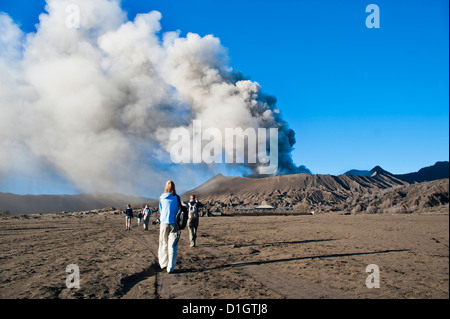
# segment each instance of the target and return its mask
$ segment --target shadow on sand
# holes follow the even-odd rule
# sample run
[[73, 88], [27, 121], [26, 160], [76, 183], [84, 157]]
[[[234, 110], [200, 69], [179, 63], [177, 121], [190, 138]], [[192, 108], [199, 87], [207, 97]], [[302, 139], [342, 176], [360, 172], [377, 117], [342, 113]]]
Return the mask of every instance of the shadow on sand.
[[[291, 241], [284, 241], [269, 243], [265, 243], [259, 244], [255, 243], [247, 244], [235, 244], [234, 243], [233, 248], [247, 247], [256, 246], [266, 247], [273, 246], [285, 245], [294, 244], [302, 244], [314, 242], [320, 242], [333, 241], [337, 239], [317, 239], [315, 240], [311, 240]], [[229, 244], [227, 245], [214, 245], [215, 247], [222, 246], [230, 246]]]
[[238, 263], [230, 263], [208, 268], [198, 269], [180, 269], [176, 271], [179, 273], [192, 273], [227, 268], [235, 268], [248, 266], [259, 265], [270, 264], [300, 260], [314, 259], [333, 258], [347, 257], [351, 256], [368, 255], [389, 253], [400, 252], [405, 252], [410, 250], [408, 249], [399, 249], [395, 250], [386, 250], [367, 252], [346, 253], [338, 254], [333, 254], [310, 256], [302, 257], [284, 258], [271, 260], [257, 261], [246, 262]]
[[219, 244], [207, 245], [203, 247], [212, 247], [210, 248], [225, 246], [233, 246], [233, 248], [247, 247], [258, 246], [263, 247], [276, 246], [285, 245], [302, 244], [313, 243], [317, 242], [330, 241], [336, 240], [337, 239], [330, 238], [328, 239], [310, 239], [306, 240], [284, 241], [278, 241], [271, 243], [264, 243], [260, 244], [256, 243], [242, 244]]

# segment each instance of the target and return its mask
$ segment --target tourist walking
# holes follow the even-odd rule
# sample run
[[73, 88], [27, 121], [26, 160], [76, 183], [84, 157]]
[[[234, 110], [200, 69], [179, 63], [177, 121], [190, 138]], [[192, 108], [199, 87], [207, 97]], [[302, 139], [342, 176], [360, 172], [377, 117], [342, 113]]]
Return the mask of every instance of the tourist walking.
[[190, 195], [190, 200], [188, 204], [188, 220], [187, 224], [189, 231], [190, 246], [195, 247], [196, 245], [197, 231], [199, 223], [199, 215], [198, 210], [204, 206], [204, 205], [200, 203], [197, 199], [195, 194]]
[[126, 210], [124, 212], [126, 216], [126, 230], [131, 230], [131, 221], [133, 217], [133, 211], [130, 204], [128, 204]]
[[143, 217], [143, 212], [141, 211], [139, 211], [137, 215], [137, 223], [139, 227], [140, 225], [141, 220]]
[[145, 208], [143, 210], [143, 227], [146, 232], [148, 229], [150, 218], [152, 212], [148, 205], [145, 205]]
[[178, 243], [180, 235], [176, 222], [176, 217], [177, 213], [181, 207], [181, 202], [179, 197], [176, 193], [174, 181], [167, 181], [165, 187], [164, 193], [160, 197], [159, 209], [160, 211], [160, 231], [158, 257], [161, 269], [166, 269], [168, 273], [174, 272], [176, 262]]

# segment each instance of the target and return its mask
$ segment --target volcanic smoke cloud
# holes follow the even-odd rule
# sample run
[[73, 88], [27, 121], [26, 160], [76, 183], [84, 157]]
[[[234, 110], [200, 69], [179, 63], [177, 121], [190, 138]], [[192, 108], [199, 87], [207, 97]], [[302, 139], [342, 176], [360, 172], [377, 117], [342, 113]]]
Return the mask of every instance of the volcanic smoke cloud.
[[[173, 174], [183, 174], [187, 179], [200, 170], [214, 169], [203, 164], [180, 168], [170, 163], [169, 150], [169, 133], [172, 128], [183, 127], [190, 129], [193, 120], [201, 120], [203, 128], [214, 127], [223, 130], [227, 128], [279, 128], [279, 174], [309, 172], [303, 167], [295, 167], [290, 154], [295, 141], [295, 134], [281, 117], [274, 97], [263, 94], [258, 83], [247, 80], [228, 66], [227, 51], [213, 35], [200, 36], [190, 32], [183, 38], [178, 31], [159, 34], [161, 15], [158, 11], [137, 15], [134, 21], [128, 21], [118, 1], [95, 0], [77, 1], [47, 0], [46, 13], [40, 15], [36, 33], [24, 34], [6, 13], [0, 13], [0, 179], [13, 171], [33, 177], [39, 170], [52, 171], [70, 181], [81, 191], [120, 191], [129, 193], [143, 187], [152, 190], [152, 184], [159, 191], [165, 180]], [[74, 4], [79, 8], [80, 28], [68, 28], [68, 6]], [[257, 175], [257, 164], [240, 164], [243, 174]]]

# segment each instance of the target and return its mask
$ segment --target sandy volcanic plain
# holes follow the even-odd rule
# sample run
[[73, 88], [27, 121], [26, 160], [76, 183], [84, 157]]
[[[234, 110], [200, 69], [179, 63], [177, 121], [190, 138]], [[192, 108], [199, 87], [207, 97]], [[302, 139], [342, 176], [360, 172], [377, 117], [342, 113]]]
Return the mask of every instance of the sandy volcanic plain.
[[[125, 231], [124, 216], [116, 211], [67, 213], [2, 217], [0, 221], [0, 298], [198, 298], [267, 299], [292, 298], [449, 298], [449, 206], [445, 205], [412, 214], [357, 214], [347, 215], [340, 212], [294, 216], [224, 216], [200, 217], [198, 247], [189, 247], [187, 230], [182, 230], [176, 274], [161, 272], [157, 266], [157, 253], [159, 226], [151, 224], [148, 233], [138, 226], [134, 218], [132, 231]], [[66, 267], [70, 264], [78, 265], [80, 272], [80, 288], [66, 289]], [[379, 265], [380, 288], [367, 289], [366, 278], [371, 274], [365, 271], [369, 264]]]

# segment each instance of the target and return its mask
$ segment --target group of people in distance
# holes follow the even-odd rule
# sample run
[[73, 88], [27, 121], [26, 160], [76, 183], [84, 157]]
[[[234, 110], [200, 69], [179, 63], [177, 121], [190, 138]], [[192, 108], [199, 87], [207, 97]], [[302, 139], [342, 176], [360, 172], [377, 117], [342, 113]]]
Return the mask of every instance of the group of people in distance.
[[[180, 198], [177, 194], [175, 188], [175, 183], [172, 181], [167, 181], [165, 187], [164, 193], [160, 196], [159, 203], [160, 218], [159, 216], [160, 228], [158, 258], [161, 269], [165, 270], [169, 273], [173, 272], [175, 267], [177, 255], [178, 243], [180, 236], [180, 231], [177, 226], [176, 220], [176, 216], [182, 204]], [[199, 217], [198, 210], [204, 206], [197, 200], [196, 195], [192, 194], [188, 203], [188, 218], [187, 225], [189, 232], [190, 247], [196, 247], [197, 230], [199, 223]], [[143, 218], [143, 224], [144, 230], [148, 230], [148, 225], [152, 211], [146, 204], [145, 207], [138, 217], [138, 223], [140, 223], [140, 218]], [[131, 230], [131, 220], [133, 217], [133, 211], [130, 204], [124, 212], [126, 216], [126, 230]]]
[[[138, 221], [138, 227], [140, 224], [141, 219], [143, 219], [143, 224], [144, 230], [148, 231], [149, 220], [150, 222], [150, 216], [152, 212], [148, 205], [145, 205], [145, 208], [141, 211], [143, 212], [139, 212], [137, 217]], [[128, 204], [126, 209], [124, 212], [126, 216], [126, 230], [131, 230], [131, 221], [134, 215], [133, 211], [130, 204]]]

